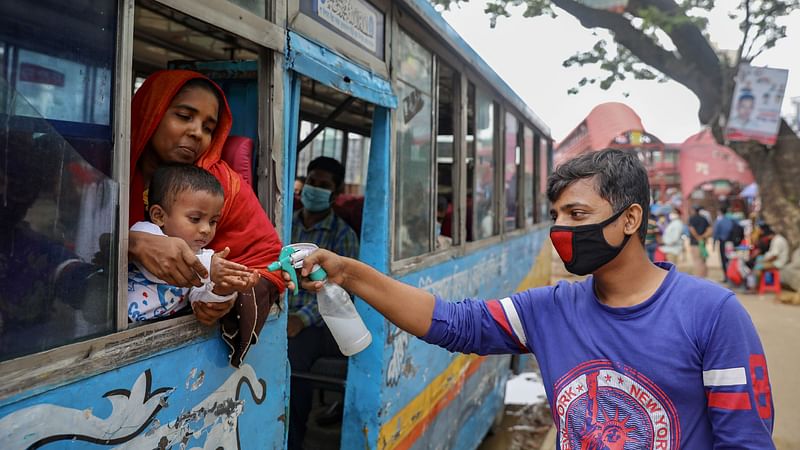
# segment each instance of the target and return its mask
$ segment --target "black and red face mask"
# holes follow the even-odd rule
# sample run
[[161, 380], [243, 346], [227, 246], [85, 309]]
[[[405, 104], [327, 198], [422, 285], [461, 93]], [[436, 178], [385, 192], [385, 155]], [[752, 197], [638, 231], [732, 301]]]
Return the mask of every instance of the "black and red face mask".
[[556, 250], [564, 263], [567, 270], [575, 275], [585, 275], [595, 271], [615, 258], [622, 250], [632, 235], [625, 235], [622, 245], [616, 246], [609, 245], [604, 236], [603, 229], [616, 220], [629, 208], [627, 206], [604, 221], [599, 223], [577, 226], [568, 226], [556, 225], [551, 227], [550, 236]]

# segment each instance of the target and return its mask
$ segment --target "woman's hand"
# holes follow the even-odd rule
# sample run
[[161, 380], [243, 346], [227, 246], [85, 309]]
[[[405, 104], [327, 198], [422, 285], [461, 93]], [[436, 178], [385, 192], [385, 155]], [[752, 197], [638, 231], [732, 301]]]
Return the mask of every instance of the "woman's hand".
[[207, 326], [213, 325], [233, 308], [236, 299], [233, 299], [226, 302], [205, 302], [199, 301], [192, 303], [192, 308], [198, 321]]
[[256, 271], [249, 269], [246, 266], [224, 259], [229, 254], [230, 250], [227, 246], [223, 251], [215, 253], [211, 261], [211, 280], [214, 284], [213, 294], [222, 295], [227, 295], [236, 292], [246, 292], [251, 290], [258, 281], [259, 276]]
[[140, 264], [152, 274], [171, 285], [181, 287], [202, 286], [201, 278], [207, 277], [209, 273], [185, 241], [179, 238], [152, 235], [148, 233], [130, 231], [129, 236], [129, 257]]

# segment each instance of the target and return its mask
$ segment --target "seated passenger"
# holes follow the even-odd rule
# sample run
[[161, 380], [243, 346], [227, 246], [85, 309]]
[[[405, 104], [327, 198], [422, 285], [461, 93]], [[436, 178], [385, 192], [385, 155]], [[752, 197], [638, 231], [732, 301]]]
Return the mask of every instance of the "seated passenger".
[[[359, 246], [356, 234], [345, 222], [332, 211], [332, 204], [342, 191], [346, 171], [341, 163], [330, 157], [318, 157], [308, 165], [306, 182], [301, 193], [303, 208], [294, 214], [292, 225], [292, 243], [306, 242], [315, 244], [322, 248], [354, 258], [358, 258]], [[315, 361], [322, 356], [342, 356], [318, 310], [316, 294], [300, 289], [299, 294], [289, 297], [287, 332], [288, 338], [288, 354], [292, 372], [308, 372]], [[301, 449], [312, 400], [312, 387], [307, 380], [293, 379], [291, 384], [289, 437], [288, 446], [290, 450]]]
[[249, 279], [257, 276], [244, 266], [224, 259], [231, 250], [227, 247], [218, 253], [205, 248], [214, 238], [224, 202], [224, 193], [218, 180], [204, 169], [190, 165], [167, 165], [156, 169], [148, 189], [147, 221], [139, 221], [131, 227], [131, 231], [148, 233], [153, 235], [177, 237], [183, 239], [200, 260], [210, 275], [202, 280], [203, 286], [188, 288], [170, 285], [152, 274], [139, 263], [134, 262], [129, 265], [128, 286], [128, 316], [131, 321], [143, 321], [171, 316], [185, 307], [189, 303], [200, 302], [227, 302], [237, 298], [237, 289], [246, 289]]
[[293, 210], [296, 211], [302, 208], [301, 195], [302, 189], [305, 184], [306, 178], [305, 176], [298, 176], [295, 178], [294, 187]]
[[437, 196], [437, 206], [435, 230], [436, 242], [436, 249], [445, 249], [452, 246], [453, 238], [443, 233], [443, 223], [449, 209], [451, 212], [450, 204], [446, 197], [441, 194]]

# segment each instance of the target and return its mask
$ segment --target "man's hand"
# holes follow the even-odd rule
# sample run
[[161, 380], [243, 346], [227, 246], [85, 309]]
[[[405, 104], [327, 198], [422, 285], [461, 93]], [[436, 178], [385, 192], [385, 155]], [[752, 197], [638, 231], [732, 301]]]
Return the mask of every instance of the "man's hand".
[[211, 261], [211, 280], [214, 284], [213, 294], [222, 295], [228, 295], [234, 292], [245, 292], [251, 290], [259, 280], [259, 276], [257, 272], [249, 269], [245, 266], [225, 259], [231, 250], [227, 246], [223, 251], [215, 253]]
[[[347, 277], [346, 270], [346, 259], [332, 252], [322, 249], [317, 249], [305, 258], [303, 268], [297, 273], [301, 287], [311, 292], [317, 292], [322, 289], [323, 283], [320, 281], [312, 281], [306, 277], [310, 273], [312, 267], [316, 264], [321, 266], [327, 272], [327, 280], [344, 287]], [[283, 277], [287, 284], [287, 288], [291, 291], [296, 287], [291, 280], [291, 276], [286, 272], [282, 272]]]
[[231, 310], [235, 303], [236, 299], [233, 299], [227, 302], [207, 302], [197, 301], [192, 304], [192, 308], [198, 321], [207, 326], [214, 325], [217, 321]]
[[139, 263], [152, 274], [171, 285], [181, 287], [202, 286], [201, 277], [204, 278], [208, 276], [207, 270], [184, 240], [179, 238], [153, 235], [147, 233], [130, 231], [129, 236], [129, 255], [132, 260]]
[[287, 336], [291, 338], [294, 337], [302, 331], [306, 327], [302, 321], [298, 316], [294, 315], [289, 315], [287, 322]]

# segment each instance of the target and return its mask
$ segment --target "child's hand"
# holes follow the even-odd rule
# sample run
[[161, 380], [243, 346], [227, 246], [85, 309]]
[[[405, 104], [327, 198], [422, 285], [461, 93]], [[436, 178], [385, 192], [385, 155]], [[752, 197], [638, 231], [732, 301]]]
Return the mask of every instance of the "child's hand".
[[214, 284], [213, 293], [219, 295], [227, 295], [236, 292], [243, 292], [248, 291], [253, 288], [258, 281], [259, 277], [258, 273], [240, 264], [224, 259], [229, 254], [230, 250], [227, 246], [223, 251], [215, 253], [211, 261], [211, 280]]

